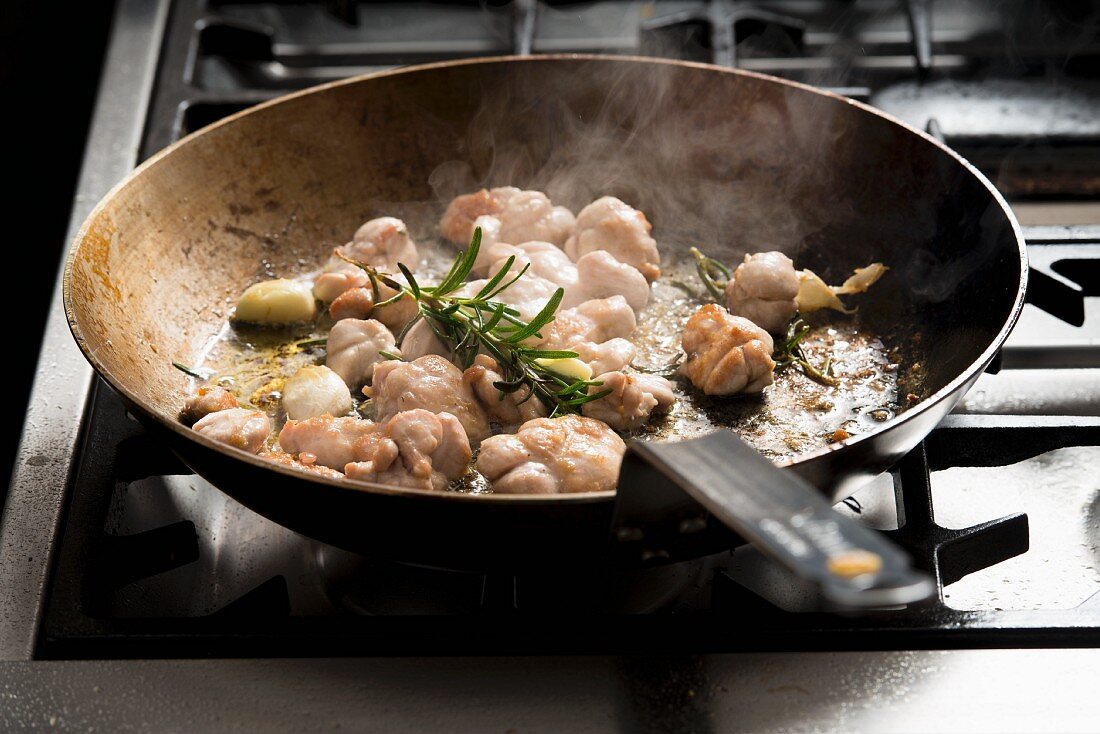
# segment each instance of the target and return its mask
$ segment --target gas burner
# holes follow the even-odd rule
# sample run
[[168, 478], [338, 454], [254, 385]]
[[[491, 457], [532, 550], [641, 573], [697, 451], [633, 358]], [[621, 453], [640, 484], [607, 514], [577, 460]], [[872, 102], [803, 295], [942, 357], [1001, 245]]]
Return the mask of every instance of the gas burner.
[[[618, 572], [605, 570], [597, 557], [590, 568], [529, 572], [518, 575], [504, 574], [483, 575], [413, 567], [377, 560], [361, 559], [342, 573], [325, 578], [327, 594], [338, 609], [360, 615], [392, 616], [456, 614], [489, 617], [539, 617], [547, 615], [600, 615], [676, 613], [705, 609], [712, 575], [727, 563], [726, 553], [682, 563]], [[318, 549], [322, 555], [335, 550], [325, 546]]]

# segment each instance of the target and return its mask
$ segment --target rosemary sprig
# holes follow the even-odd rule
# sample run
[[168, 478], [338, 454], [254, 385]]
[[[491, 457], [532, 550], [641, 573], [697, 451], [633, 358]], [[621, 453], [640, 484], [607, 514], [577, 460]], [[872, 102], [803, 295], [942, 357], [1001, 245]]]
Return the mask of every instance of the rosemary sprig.
[[188, 367], [176, 361], [172, 361], [171, 363], [173, 367], [190, 376], [197, 379], [204, 380], [208, 379], [209, 375], [203, 374], [196, 369]]
[[828, 358], [823, 367], [819, 369], [809, 361], [802, 348], [801, 343], [810, 330], [810, 326], [800, 318], [794, 318], [789, 325], [784, 339], [776, 345], [773, 355], [777, 372], [790, 366], [795, 365], [808, 377], [821, 384], [832, 386], [838, 384], [836, 379], [829, 374], [832, 360]]
[[696, 269], [700, 279], [711, 294], [717, 301], [723, 302], [726, 285], [732, 275], [730, 269], [723, 263], [706, 255], [694, 246], [689, 249], [696, 261]]
[[431, 286], [418, 283], [413, 274], [404, 264], [397, 265], [406, 282], [402, 282], [366, 263], [355, 261], [338, 252], [338, 256], [366, 271], [373, 284], [382, 283], [398, 291], [391, 301], [407, 295], [417, 302], [418, 312], [398, 335], [396, 341], [399, 346], [413, 324], [423, 319], [440, 340], [449, 348], [455, 361], [464, 369], [471, 365], [479, 352], [484, 351], [496, 360], [502, 371], [502, 379], [493, 385], [503, 393], [513, 393], [527, 389], [523, 401], [535, 396], [547, 407], [551, 415], [578, 412], [583, 404], [610, 394], [610, 390], [592, 392], [589, 388], [601, 386], [602, 382], [590, 380], [572, 380], [554, 372], [537, 360], [575, 358], [578, 353], [567, 350], [546, 350], [526, 343], [554, 320], [565, 291], [559, 287], [536, 316], [528, 322], [521, 320], [517, 310], [496, 298], [527, 273], [527, 264], [516, 275], [510, 272], [515, 260], [511, 257], [472, 297], [455, 294], [465, 283], [471, 272], [481, 245], [481, 229], [476, 227], [469, 248], [457, 255], [448, 272], [438, 284]]

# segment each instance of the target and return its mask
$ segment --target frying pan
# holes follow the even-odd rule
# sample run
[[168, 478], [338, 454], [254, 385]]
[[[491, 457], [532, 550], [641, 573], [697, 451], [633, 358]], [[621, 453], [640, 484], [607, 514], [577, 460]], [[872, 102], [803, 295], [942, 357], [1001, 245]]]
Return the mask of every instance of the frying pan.
[[[584, 566], [609, 555], [634, 563], [697, 557], [735, 542], [726, 525], [820, 581], [822, 554], [799, 554], [801, 540], [850, 539], [860, 528], [827, 518], [829, 504], [898, 461], [947, 414], [993, 358], [1021, 311], [1027, 274], [1022, 235], [1003, 199], [981, 174], [942, 144], [870, 107], [801, 85], [757, 74], [691, 63], [626, 57], [541, 56], [468, 60], [408, 68], [325, 85], [260, 105], [190, 135], [148, 160], [101, 201], [79, 231], [66, 265], [64, 298], [71, 329], [86, 357], [141, 421], [211, 483], [261, 514], [306, 535], [349, 549], [431, 566], [475, 570]], [[250, 282], [319, 265], [366, 218], [389, 213], [407, 219], [416, 237], [427, 237], [448, 197], [488, 184], [541, 189], [575, 210], [599, 195], [615, 194], [648, 213], [668, 264], [687, 257], [687, 246], [702, 243], [729, 263], [745, 252], [778, 248], [835, 283], [855, 266], [879, 260], [892, 266], [891, 274], [861, 299], [861, 312], [892, 343], [904, 345], [901, 373], [916, 404], [868, 432], [799, 456], [782, 472], [742, 446], [729, 430], [702, 441], [632, 446], [624, 462], [618, 493], [555, 496], [478, 496], [348, 484], [295, 472], [198, 435], [176, 421], [191, 382], [170, 361], [193, 362], [222, 326], [235, 298]], [[913, 599], [928, 589], [889, 548], [874, 547]], [[853, 547], [876, 542], [861, 535]]]

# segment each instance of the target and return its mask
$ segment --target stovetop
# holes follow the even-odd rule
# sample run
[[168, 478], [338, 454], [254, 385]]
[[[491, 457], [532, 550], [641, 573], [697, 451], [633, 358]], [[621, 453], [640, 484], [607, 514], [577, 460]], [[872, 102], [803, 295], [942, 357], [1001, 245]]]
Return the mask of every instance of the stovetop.
[[[891, 535], [938, 579], [941, 593], [927, 605], [854, 617], [821, 610], [815, 597], [749, 548], [625, 578], [604, 577], [596, 560], [589, 574], [487, 577], [411, 568], [361, 557], [309, 540], [257, 516], [194, 475], [148, 437], [75, 352], [56, 298], [1, 532], [0, 658], [51, 659], [393, 655], [673, 654], [655, 669], [683, 670], [676, 701], [690, 710], [688, 692], [733, 678], [700, 674], [691, 661], [721, 653], [1075, 647], [1100, 643], [1100, 489], [1094, 470], [1100, 451], [1100, 127], [1100, 41], [1095, 16], [1062, 3], [1020, 2], [712, 2], [292, 3], [121, 0], [72, 226], [128, 167], [186, 133], [261, 100], [316, 83], [408, 63], [497, 54], [586, 52], [660, 55], [730, 64], [822, 86], [875, 105], [944, 139], [988, 174], [1011, 201], [1025, 227], [1033, 270], [1025, 313], [994, 367], [922, 446], [839, 507]], [[654, 685], [653, 671], [640, 661], [629, 675], [634, 694]], [[813, 657], [799, 657], [800, 671], [821, 671]]]
[[1100, 492], [1089, 470], [1100, 454], [1100, 418], [955, 415], [892, 471], [856, 494], [841, 509], [889, 533], [938, 579], [941, 597], [926, 605], [853, 617], [820, 610], [816, 596], [750, 548], [686, 563], [606, 578], [593, 558], [592, 574], [484, 576], [416, 568], [360, 557], [306, 538], [257, 516], [191, 473], [128, 418], [116, 397], [106, 389], [97, 389], [92, 409], [101, 433], [86, 440], [60, 543], [57, 567], [37, 653], [48, 658], [337, 655], [643, 652], [674, 638], [673, 648], [697, 651], [892, 649], [1074, 645], [1087, 644], [1080, 631], [1100, 628]]

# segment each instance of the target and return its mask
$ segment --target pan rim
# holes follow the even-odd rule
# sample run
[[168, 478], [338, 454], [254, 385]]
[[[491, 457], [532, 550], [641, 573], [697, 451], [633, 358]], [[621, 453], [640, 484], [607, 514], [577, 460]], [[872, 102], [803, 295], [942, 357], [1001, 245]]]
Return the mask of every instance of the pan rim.
[[67, 324], [80, 350], [97, 374], [143, 414], [162, 426], [205, 448], [267, 470], [344, 490], [453, 502], [514, 503], [555, 506], [564, 503], [598, 503], [615, 498], [615, 491], [546, 495], [476, 494], [415, 489], [311, 475], [213, 440], [144, 407], [143, 402], [97, 358], [84, 337], [76, 317], [71, 282], [76, 256], [93, 222], [121, 190], [180, 147], [252, 113], [322, 91], [374, 79], [462, 66], [513, 63], [550, 63], [558, 61], [586, 61], [640, 63], [685, 67], [758, 79], [829, 98], [885, 120], [925, 140], [956, 161], [988, 191], [1011, 225], [1018, 249], [1020, 278], [1012, 307], [998, 334], [973, 362], [933, 394], [870, 431], [776, 463], [780, 468], [803, 464], [869, 440], [898, 425], [914, 420], [981, 372], [991, 363], [1018, 321], [1024, 307], [1029, 270], [1024, 232], [1003, 196], [982, 172], [951, 148], [919, 128], [870, 105], [813, 86], [757, 72], [698, 62], [629, 55], [585, 54], [541, 54], [476, 57], [401, 67], [349, 77], [299, 90], [248, 107], [189, 134], [158, 151], [136, 167], [108, 191], [85, 218], [69, 246], [64, 262], [62, 295]]

